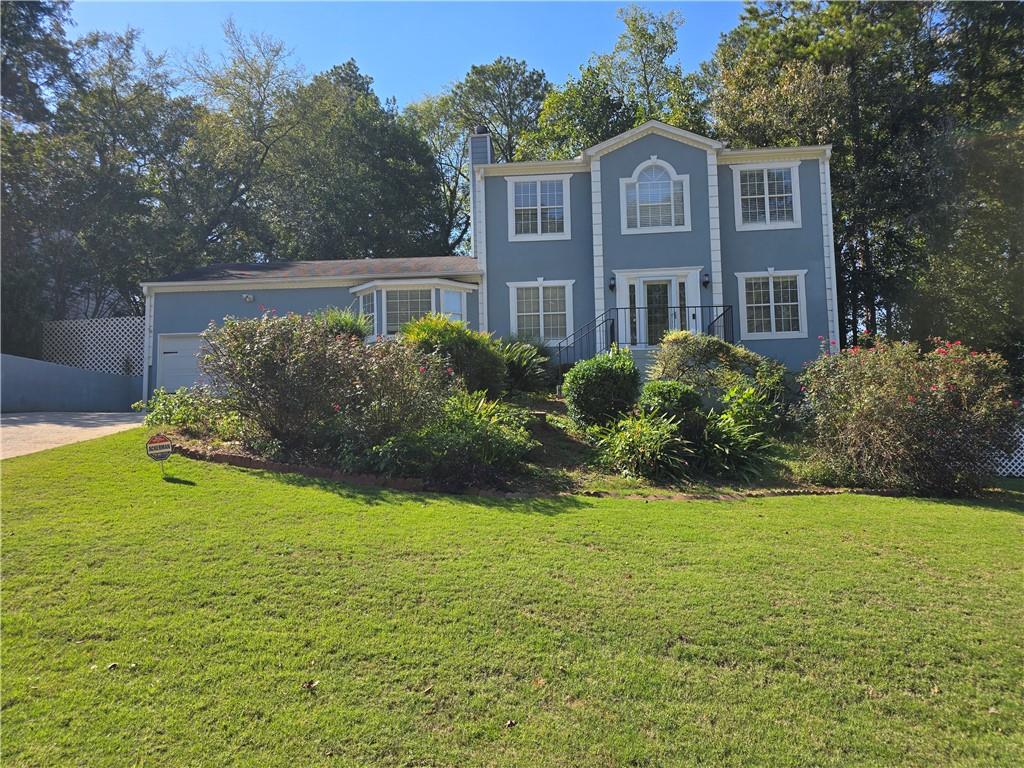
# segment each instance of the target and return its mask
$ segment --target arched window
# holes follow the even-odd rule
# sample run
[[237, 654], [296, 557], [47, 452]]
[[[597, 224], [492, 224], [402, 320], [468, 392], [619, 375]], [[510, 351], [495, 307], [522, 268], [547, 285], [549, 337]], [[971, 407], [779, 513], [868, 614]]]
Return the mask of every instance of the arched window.
[[622, 180], [623, 210], [623, 232], [690, 230], [689, 222], [688, 176], [675, 174], [672, 168], [662, 161], [653, 160], [640, 166], [630, 178]]

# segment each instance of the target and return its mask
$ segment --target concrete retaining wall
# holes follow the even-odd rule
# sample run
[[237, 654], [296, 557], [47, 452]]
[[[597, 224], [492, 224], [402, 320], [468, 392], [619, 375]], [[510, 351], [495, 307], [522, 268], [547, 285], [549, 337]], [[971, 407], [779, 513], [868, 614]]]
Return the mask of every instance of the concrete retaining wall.
[[33, 359], [4, 354], [0, 358], [0, 412], [61, 411], [130, 412], [130, 405], [142, 397], [142, 377], [101, 373]]

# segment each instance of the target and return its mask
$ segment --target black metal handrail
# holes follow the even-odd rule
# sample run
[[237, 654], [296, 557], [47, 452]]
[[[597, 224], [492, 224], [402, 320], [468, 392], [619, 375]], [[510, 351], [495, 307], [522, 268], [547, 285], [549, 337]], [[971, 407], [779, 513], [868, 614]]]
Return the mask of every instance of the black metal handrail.
[[555, 354], [560, 371], [579, 360], [591, 357], [615, 343], [624, 346], [656, 346], [667, 332], [679, 330], [711, 334], [731, 343], [735, 338], [731, 305], [692, 305], [680, 306], [618, 307], [606, 310], [556, 344]]

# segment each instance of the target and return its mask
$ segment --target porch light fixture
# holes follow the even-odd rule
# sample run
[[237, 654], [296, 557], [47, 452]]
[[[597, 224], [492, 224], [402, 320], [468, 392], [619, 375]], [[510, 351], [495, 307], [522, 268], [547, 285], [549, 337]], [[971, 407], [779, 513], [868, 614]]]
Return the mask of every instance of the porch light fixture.
[[705, 271], [702, 276], [701, 284], [703, 288], [708, 288], [710, 284], [710, 275]]
[[610, 292], [614, 292], [616, 288], [616, 279], [613, 274], [609, 281], [608, 285], [608, 289]]

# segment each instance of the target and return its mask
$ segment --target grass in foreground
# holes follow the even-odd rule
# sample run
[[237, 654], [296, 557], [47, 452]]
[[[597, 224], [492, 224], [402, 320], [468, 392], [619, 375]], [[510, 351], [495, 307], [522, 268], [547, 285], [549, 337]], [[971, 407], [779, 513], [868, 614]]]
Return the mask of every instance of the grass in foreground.
[[571, 497], [518, 501], [367, 491], [173, 458], [169, 483], [144, 455], [140, 430], [3, 462], [3, 765], [501, 766], [746, 765], [1008, 766], [1024, 763], [1022, 729], [1024, 497], [1019, 490], [987, 502], [951, 503], [858, 496], [774, 498], [733, 502], [651, 502]]

